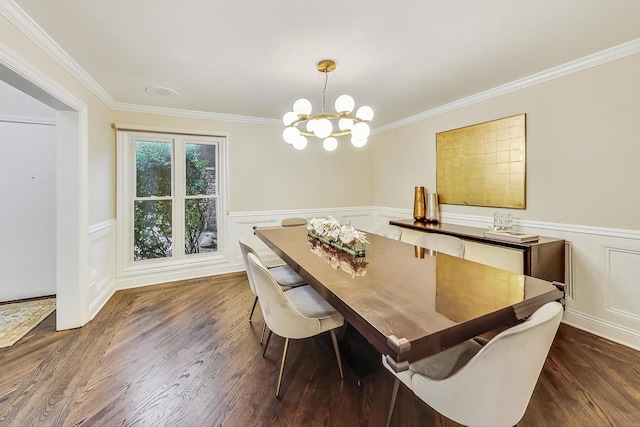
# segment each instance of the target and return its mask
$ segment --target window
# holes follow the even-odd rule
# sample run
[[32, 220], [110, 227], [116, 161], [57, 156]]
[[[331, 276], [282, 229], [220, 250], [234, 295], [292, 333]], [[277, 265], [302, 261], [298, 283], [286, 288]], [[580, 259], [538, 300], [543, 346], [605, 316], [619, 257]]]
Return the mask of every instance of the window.
[[199, 136], [127, 131], [118, 131], [118, 218], [121, 273], [175, 266], [182, 264], [191, 266], [198, 262], [209, 262], [217, 257], [221, 259], [221, 206], [225, 205], [221, 190], [225, 177], [223, 171], [224, 138], [208, 136]]

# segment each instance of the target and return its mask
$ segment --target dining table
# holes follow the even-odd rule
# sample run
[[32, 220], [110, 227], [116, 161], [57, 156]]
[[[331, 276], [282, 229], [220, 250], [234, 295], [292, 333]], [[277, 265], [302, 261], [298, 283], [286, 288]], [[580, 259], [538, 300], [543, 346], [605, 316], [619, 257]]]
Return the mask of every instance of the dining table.
[[364, 256], [352, 255], [310, 236], [305, 226], [293, 227], [255, 227], [254, 234], [293, 269], [344, 317], [345, 321], [375, 350], [379, 362], [382, 354], [395, 371], [407, 370], [409, 364], [481, 335], [522, 322], [542, 305], [551, 301], [564, 301], [564, 284], [515, 273], [465, 259], [431, 251], [424, 248], [367, 232]]

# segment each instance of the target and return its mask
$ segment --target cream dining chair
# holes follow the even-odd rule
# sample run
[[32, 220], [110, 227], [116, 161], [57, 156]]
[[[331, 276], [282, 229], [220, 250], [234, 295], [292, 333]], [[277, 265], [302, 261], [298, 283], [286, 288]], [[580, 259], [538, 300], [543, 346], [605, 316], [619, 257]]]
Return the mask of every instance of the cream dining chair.
[[425, 233], [416, 240], [415, 245], [431, 250], [462, 258], [464, 255], [464, 241], [456, 237], [437, 233]]
[[562, 318], [563, 308], [559, 302], [550, 302], [538, 309], [525, 321], [498, 334], [484, 346], [470, 340], [429, 357], [410, 364], [408, 370], [396, 373], [382, 356], [383, 364], [396, 377], [387, 421], [387, 427], [390, 423], [400, 381], [406, 385], [413, 393], [436, 411], [456, 422], [468, 426], [515, 426], [524, 415]]
[[285, 342], [276, 392], [276, 397], [280, 398], [280, 393], [284, 368], [290, 339], [299, 339], [311, 337], [329, 331], [331, 336], [341, 378], [343, 378], [343, 372], [337, 340], [334, 329], [340, 327], [345, 323], [343, 317], [310, 286], [298, 287], [284, 292], [271, 274], [271, 270], [267, 269], [255, 254], [248, 254], [249, 268], [253, 277], [263, 316], [269, 329], [267, 345], [272, 333], [285, 338]]
[[[286, 290], [306, 284], [303, 278], [298, 275], [292, 268], [285, 264], [286, 265], [280, 265], [269, 268], [270, 272], [278, 284]], [[244, 239], [240, 238], [238, 241], [245, 266], [250, 288], [255, 297], [251, 311], [250, 312], [249, 321], [250, 323], [258, 301], [258, 295], [256, 291], [254, 281], [249, 267], [248, 258], [249, 253], [253, 254], [263, 263], [257, 253]], [[262, 344], [262, 339], [264, 335], [264, 327], [262, 336], [260, 341]]]

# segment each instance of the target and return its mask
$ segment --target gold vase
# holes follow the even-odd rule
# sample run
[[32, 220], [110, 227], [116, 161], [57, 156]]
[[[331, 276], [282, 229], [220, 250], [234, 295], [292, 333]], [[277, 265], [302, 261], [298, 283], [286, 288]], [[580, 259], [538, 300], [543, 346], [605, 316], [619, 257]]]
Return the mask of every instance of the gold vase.
[[413, 216], [416, 221], [425, 221], [425, 187], [415, 187], [414, 200]]

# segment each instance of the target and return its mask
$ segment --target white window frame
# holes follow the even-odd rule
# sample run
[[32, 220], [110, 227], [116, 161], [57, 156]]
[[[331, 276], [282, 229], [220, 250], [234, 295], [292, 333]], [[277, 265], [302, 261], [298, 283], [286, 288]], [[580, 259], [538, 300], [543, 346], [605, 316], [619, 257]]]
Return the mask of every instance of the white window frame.
[[[227, 262], [225, 255], [227, 246], [226, 237], [227, 191], [227, 137], [199, 132], [158, 130], [122, 125], [115, 125], [117, 132], [117, 250], [116, 273], [118, 277], [128, 277], [140, 275], [155, 275], [220, 264]], [[133, 205], [136, 198], [135, 140], [141, 140], [165, 142], [172, 142], [173, 169], [172, 174], [172, 208], [173, 214], [172, 229], [174, 250], [171, 257], [150, 259], [134, 261], [133, 256], [134, 243], [133, 238]], [[217, 216], [218, 227], [217, 234], [217, 251], [197, 254], [184, 254], [184, 205], [188, 195], [176, 192], [176, 177], [183, 177], [185, 172], [184, 146], [191, 143], [200, 144], [212, 144], [217, 146], [216, 158]], [[161, 196], [158, 200], [166, 199]]]

